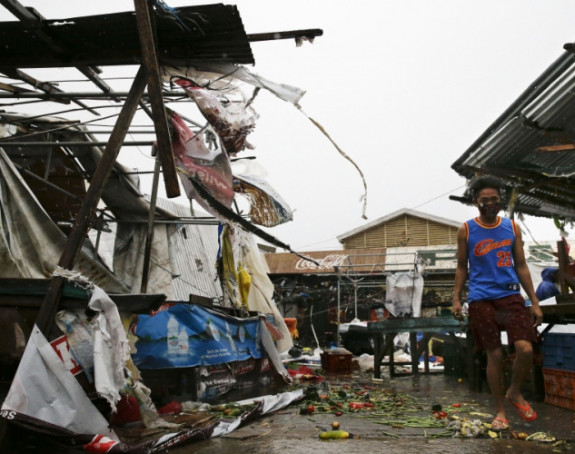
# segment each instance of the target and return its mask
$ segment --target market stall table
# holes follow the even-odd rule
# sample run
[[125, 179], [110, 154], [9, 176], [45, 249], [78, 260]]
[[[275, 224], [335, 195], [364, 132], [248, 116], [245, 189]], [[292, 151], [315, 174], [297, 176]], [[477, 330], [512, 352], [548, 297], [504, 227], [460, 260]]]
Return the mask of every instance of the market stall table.
[[[424, 318], [420, 317], [402, 318], [391, 318], [381, 321], [372, 321], [367, 323], [367, 330], [374, 340], [374, 379], [381, 379], [380, 365], [389, 364], [390, 378], [400, 374], [395, 371], [394, 348], [394, 338], [399, 333], [410, 332], [411, 374], [419, 374], [419, 356], [424, 352], [424, 372], [429, 374], [428, 347], [428, 342], [431, 336], [436, 333], [448, 333], [450, 338], [456, 343], [465, 342], [468, 351], [472, 351], [469, 347], [470, 338], [460, 339], [454, 333], [466, 332], [467, 326], [466, 321], [460, 321], [451, 316]], [[423, 333], [423, 340], [419, 349], [417, 346], [417, 332]], [[389, 361], [381, 362], [386, 355], [389, 355]], [[473, 367], [470, 363], [467, 367]]]

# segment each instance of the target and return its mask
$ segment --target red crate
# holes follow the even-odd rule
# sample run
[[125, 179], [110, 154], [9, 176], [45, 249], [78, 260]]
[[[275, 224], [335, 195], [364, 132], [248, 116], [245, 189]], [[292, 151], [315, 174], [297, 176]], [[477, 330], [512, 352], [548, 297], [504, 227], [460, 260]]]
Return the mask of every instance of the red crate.
[[322, 368], [327, 372], [340, 372], [347, 373], [351, 372], [352, 366], [352, 353], [333, 353], [328, 351], [321, 354], [321, 360]]
[[545, 403], [573, 410], [575, 410], [575, 372], [555, 369], [543, 368], [543, 372], [545, 393]]

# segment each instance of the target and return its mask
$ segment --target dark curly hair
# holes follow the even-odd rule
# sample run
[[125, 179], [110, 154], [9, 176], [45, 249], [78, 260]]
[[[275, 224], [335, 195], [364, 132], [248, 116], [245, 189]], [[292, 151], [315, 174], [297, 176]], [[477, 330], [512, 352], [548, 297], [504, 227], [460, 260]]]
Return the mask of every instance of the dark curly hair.
[[488, 175], [478, 177], [471, 181], [469, 187], [469, 191], [473, 201], [476, 201], [479, 194], [483, 189], [489, 188], [497, 190], [497, 191], [502, 199], [504, 196], [504, 190], [505, 186], [503, 182], [499, 179], [495, 177]]

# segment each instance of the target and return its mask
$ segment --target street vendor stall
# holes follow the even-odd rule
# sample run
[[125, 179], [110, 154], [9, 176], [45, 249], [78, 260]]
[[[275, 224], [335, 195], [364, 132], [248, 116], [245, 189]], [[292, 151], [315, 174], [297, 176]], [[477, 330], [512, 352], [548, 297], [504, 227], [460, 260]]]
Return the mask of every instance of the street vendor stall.
[[[388, 365], [390, 378], [400, 374], [395, 371], [396, 363], [394, 357], [394, 338], [399, 333], [409, 333], [410, 337], [411, 374], [419, 374], [420, 354], [424, 354], [424, 372], [429, 374], [429, 341], [432, 333], [448, 333], [453, 342], [469, 349], [469, 338], [458, 338], [455, 333], [461, 333], [466, 331], [466, 323], [450, 316], [427, 318], [420, 317], [398, 318], [389, 318], [385, 320], [368, 322], [368, 333], [374, 338], [374, 379], [381, 379], [381, 365]], [[416, 333], [423, 333], [422, 341], [418, 345]], [[467, 369], [472, 367], [471, 361], [467, 360]], [[382, 362], [385, 356], [389, 357], [388, 361]]]
[[[231, 421], [206, 420], [200, 428], [193, 419], [169, 420], [156, 407], [136, 367], [191, 368], [265, 359], [277, 369], [284, 366], [266, 352], [293, 344], [278, 313], [273, 327], [265, 316], [277, 310], [270, 299], [273, 291], [251, 234], [291, 251], [290, 247], [253, 225], [274, 225], [290, 218], [289, 209], [254, 207], [249, 220], [232, 210], [236, 191], [229, 158], [246, 148], [245, 138], [255, 125], [230, 121], [239, 110], [247, 118], [258, 91], [265, 90], [294, 105], [303, 95], [303, 90], [265, 80], [241, 65], [254, 63], [250, 45], [252, 41], [313, 38], [322, 34], [320, 29], [247, 36], [236, 6], [219, 4], [169, 9], [162, 1], [134, 0], [134, 11], [83, 17], [49, 19], [13, 0], [0, 2], [18, 21], [0, 22], [2, 66], [2, 97], [11, 98], [20, 110], [36, 102], [34, 113], [1, 113], [0, 176], [0, 256], [0, 277], [49, 279], [35, 300], [37, 315], [29, 333], [15, 332], [23, 352], [0, 413], [0, 446], [4, 447], [12, 427], [40, 432], [69, 445], [82, 446], [89, 452], [161, 452], [182, 443], [230, 432], [248, 419], [289, 403], [300, 394], [260, 402]], [[148, 311], [156, 300], [141, 298], [149, 314], [139, 314], [143, 342], [135, 357], [128, 331], [122, 308], [111, 295], [117, 293], [128, 295], [159, 293], [172, 300], [173, 280], [183, 277], [177, 270], [177, 254], [172, 254], [167, 241], [176, 224], [158, 234], [158, 223], [180, 221], [179, 216], [157, 207], [160, 172], [168, 199], [180, 196], [180, 181], [187, 195], [214, 216], [222, 227], [215, 241], [222, 241], [218, 257], [213, 257], [223, 287], [222, 305], [241, 311], [241, 320], [206, 310], [184, 301], [156, 313]], [[150, 197], [142, 195], [135, 173], [118, 164], [119, 151], [130, 146], [149, 146], [155, 166]], [[133, 402], [141, 417], [137, 440], [125, 435], [114, 419], [124, 401]], [[54, 113], [51, 102], [79, 105], [84, 114], [117, 119], [114, 124], [61, 116], [78, 109]], [[250, 194], [253, 206], [265, 200], [266, 188], [243, 175], [241, 190]], [[41, 81], [29, 73], [37, 67], [74, 73], [54, 83]], [[113, 261], [106, 263], [99, 253], [101, 232], [117, 234], [113, 244]], [[83, 300], [69, 309], [69, 284], [77, 284], [86, 291]], [[100, 66], [122, 66], [129, 76], [103, 79]], [[185, 100], [204, 118], [199, 124], [180, 113]], [[72, 79], [96, 85], [96, 92], [77, 91]], [[116, 105], [117, 114], [101, 116], [102, 99]], [[205, 263], [188, 255], [183, 267], [196, 267], [201, 274]], [[160, 329], [146, 329], [146, 316], [162, 321]], [[132, 81], [127, 92], [123, 84], [107, 85], [119, 79]], [[142, 132], [149, 140], [124, 140]], [[240, 89], [240, 81], [250, 88], [249, 96]], [[137, 129], [140, 115], [148, 130]], [[94, 245], [89, 237], [94, 230], [99, 232]], [[196, 350], [192, 338], [205, 349]], [[218, 295], [203, 295], [210, 302]]]

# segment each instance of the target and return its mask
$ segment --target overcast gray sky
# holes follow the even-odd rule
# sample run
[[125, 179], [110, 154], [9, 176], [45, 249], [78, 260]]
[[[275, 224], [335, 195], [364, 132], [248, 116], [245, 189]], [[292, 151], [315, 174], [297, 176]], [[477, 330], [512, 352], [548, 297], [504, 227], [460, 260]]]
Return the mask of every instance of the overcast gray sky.
[[[465, 181], [449, 167], [475, 140], [562, 52], [563, 43], [575, 41], [575, 2], [564, 0], [484, 0], [480, 2], [420, 0], [359, 0], [354, 2], [337, 0], [237, 0], [237, 4], [247, 33], [255, 33], [312, 28], [323, 29], [324, 35], [298, 49], [292, 41], [252, 43], [256, 64], [253, 71], [271, 80], [296, 86], [307, 91], [301, 102], [302, 109], [321, 124], [364, 173], [367, 183], [367, 220], [362, 219], [363, 183], [356, 169], [336, 151], [332, 144], [295, 108], [264, 92], [253, 105], [261, 117], [250, 140], [257, 148], [252, 152], [268, 173], [268, 180], [295, 211], [293, 221], [268, 231], [298, 251], [340, 248], [335, 236], [406, 207], [461, 222], [476, 214], [474, 209], [449, 200], [449, 194], [462, 195]], [[23, 5], [33, 6], [48, 19], [133, 10], [132, 0], [97, 1], [22, 0]], [[552, 221], [527, 217], [525, 223], [536, 241], [560, 239]], [[214, 2], [166, 1], [169, 6], [190, 6]], [[10, 20], [9, 14], [1, 10], [0, 20]], [[141, 167], [153, 168], [149, 160]]]

